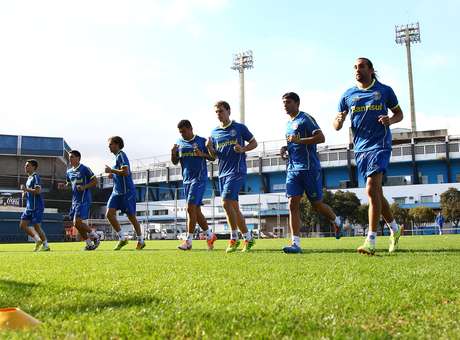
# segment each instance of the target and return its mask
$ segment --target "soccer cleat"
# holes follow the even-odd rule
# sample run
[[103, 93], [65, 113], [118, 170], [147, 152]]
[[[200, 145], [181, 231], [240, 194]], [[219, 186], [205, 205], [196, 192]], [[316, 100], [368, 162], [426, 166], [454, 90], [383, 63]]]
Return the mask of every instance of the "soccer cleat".
[[117, 245], [114, 249], [116, 251], [121, 250], [124, 246], [128, 244], [128, 240], [120, 240]]
[[249, 240], [244, 240], [242, 252], [250, 252], [252, 247], [255, 245], [255, 240], [253, 237], [252, 239], [248, 241]]
[[207, 238], [207, 242], [208, 250], [213, 250], [214, 248], [214, 243], [217, 239], [217, 237], [213, 232], [212, 235], [208, 240]]
[[43, 242], [42, 240], [39, 240], [35, 242], [35, 246], [34, 251], [35, 252], [39, 251], [41, 246], [42, 246]]
[[41, 246], [43, 247], [39, 250], [44, 252], [48, 251], [51, 251], [50, 247], [48, 245], [47, 247], [43, 246]]
[[302, 252], [302, 248], [296, 244], [294, 243], [289, 246], [286, 246], [282, 249], [284, 253], [289, 254], [303, 253]]
[[240, 240], [231, 239], [228, 244], [227, 248], [226, 249], [226, 253], [230, 253], [235, 252], [238, 248], [240, 244]]
[[393, 233], [391, 233], [390, 238], [389, 253], [393, 253], [394, 252], [398, 249], [398, 245], [399, 239], [401, 235], [401, 227], [399, 227], [398, 231]]
[[98, 248], [101, 242], [101, 236], [99, 236], [93, 240], [94, 246], [94, 250]]
[[144, 240], [144, 242], [142, 242], [138, 241], [136, 245], [136, 250], [140, 250], [144, 249], [146, 245]]
[[88, 244], [90, 245], [86, 245], [84, 249], [84, 251], [91, 251], [96, 249], [96, 246], [92, 244]]
[[374, 255], [375, 253], [375, 246], [372, 246], [368, 240], [366, 240], [363, 245], [357, 248], [357, 252], [361, 254], [370, 255]]
[[335, 221], [332, 222], [332, 225], [334, 229], [335, 237], [336, 239], [340, 239], [342, 235], [342, 225], [341, 221], [339, 217], [336, 217]]
[[185, 250], [183, 251], [191, 250], [192, 248], [192, 243], [187, 240], [186, 240], [182, 242], [182, 244], [177, 247], [180, 250]]

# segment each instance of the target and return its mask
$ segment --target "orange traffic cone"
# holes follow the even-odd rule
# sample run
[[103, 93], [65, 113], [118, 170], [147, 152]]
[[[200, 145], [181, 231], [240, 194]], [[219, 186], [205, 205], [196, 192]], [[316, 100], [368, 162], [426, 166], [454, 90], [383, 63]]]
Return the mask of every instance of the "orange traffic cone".
[[28, 314], [24, 312], [18, 308], [0, 308], [0, 329], [7, 329], [14, 330], [34, 327], [40, 324], [40, 321], [34, 318]]

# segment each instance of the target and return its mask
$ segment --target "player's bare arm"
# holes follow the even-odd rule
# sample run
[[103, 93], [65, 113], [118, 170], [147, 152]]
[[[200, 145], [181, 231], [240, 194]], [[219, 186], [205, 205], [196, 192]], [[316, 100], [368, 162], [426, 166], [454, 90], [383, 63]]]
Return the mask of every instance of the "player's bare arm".
[[206, 145], [206, 147], [208, 150], [210, 158], [209, 159], [210, 161], [214, 161], [216, 158], [216, 150], [214, 148], [211, 138], [208, 138]]
[[378, 117], [378, 121], [382, 124], [386, 126], [391, 126], [389, 125], [395, 124], [403, 120], [403, 113], [399, 105], [394, 108], [390, 109], [391, 110], [393, 114], [391, 117], [387, 115], [381, 115]]
[[302, 138], [301, 138], [297, 135], [291, 135], [287, 137], [288, 142], [290, 142], [298, 144], [302, 144], [307, 145], [324, 143], [325, 141], [325, 137], [321, 130], [316, 130], [313, 134], [313, 136]]
[[175, 165], [177, 165], [179, 161], [178, 149], [178, 145], [176, 144], [174, 144], [172, 149], [171, 150], [171, 162]]
[[93, 177], [90, 182], [85, 185], [78, 185], [77, 188], [78, 191], [83, 191], [96, 186], [97, 185], [97, 181], [96, 177]]
[[337, 131], [341, 129], [348, 113], [346, 112], [348, 111], [338, 112], [333, 122], [333, 126]]
[[122, 166], [120, 170], [111, 168], [110, 166], [106, 165], [105, 168], [105, 173], [112, 174], [114, 174], [122, 176], [128, 176], [129, 172], [129, 170], [128, 166]]
[[257, 143], [257, 142], [254, 137], [249, 143], [245, 146], [244, 147], [238, 144], [237, 143], [234, 147], [235, 152], [239, 153], [243, 153], [248, 152], [256, 148], [258, 144]]

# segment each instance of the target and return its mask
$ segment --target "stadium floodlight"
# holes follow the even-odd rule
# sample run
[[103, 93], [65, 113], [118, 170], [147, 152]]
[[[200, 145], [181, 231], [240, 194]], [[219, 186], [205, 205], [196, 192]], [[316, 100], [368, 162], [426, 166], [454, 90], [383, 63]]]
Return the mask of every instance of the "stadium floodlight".
[[413, 78], [412, 73], [411, 50], [410, 48], [412, 43], [421, 42], [420, 35], [420, 31], [419, 24], [418, 22], [415, 24], [411, 24], [405, 25], [395, 26], [395, 40], [397, 44], [405, 44], [407, 53], [408, 74], [409, 80], [410, 107], [411, 113], [411, 124], [412, 132], [416, 131], [415, 103], [414, 99]]
[[245, 120], [245, 106], [244, 83], [244, 70], [253, 68], [253, 52], [250, 50], [239, 53], [233, 55], [233, 64], [230, 68], [234, 70], [238, 70], [240, 79], [240, 122], [244, 124]]

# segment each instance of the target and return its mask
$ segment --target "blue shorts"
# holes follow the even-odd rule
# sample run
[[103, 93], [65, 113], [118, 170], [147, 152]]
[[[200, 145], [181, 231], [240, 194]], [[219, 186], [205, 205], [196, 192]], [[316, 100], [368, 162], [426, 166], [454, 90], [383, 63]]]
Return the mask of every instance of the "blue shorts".
[[206, 181], [193, 181], [193, 182], [185, 184], [184, 182], [184, 186], [185, 198], [187, 203], [193, 204], [199, 206], [203, 205], [202, 204], [202, 198], [203, 198], [206, 187]]
[[228, 175], [223, 177], [219, 177], [219, 183], [221, 194], [222, 199], [238, 201], [238, 196], [240, 191], [243, 187], [245, 183], [246, 175], [244, 174], [236, 174], [232, 175]]
[[390, 150], [370, 150], [372, 151], [359, 152], [355, 152], [355, 157], [359, 174], [365, 179], [368, 177], [378, 173], [382, 173], [385, 174], [390, 160], [391, 152]]
[[119, 195], [112, 193], [107, 203], [107, 208], [112, 208], [116, 210], [120, 210], [121, 212], [126, 214], [129, 216], [136, 214], [136, 197], [135, 192], [129, 192], [125, 194]]
[[321, 170], [318, 169], [315, 170], [288, 171], [286, 179], [286, 193], [287, 197], [300, 196], [305, 192], [307, 196], [310, 201], [318, 201], [322, 199], [322, 177]]
[[69, 215], [72, 220], [76, 217], [81, 218], [79, 219], [85, 220], [89, 218], [90, 208], [90, 204], [87, 202], [72, 202], [72, 205], [70, 210]]
[[25, 210], [22, 214], [20, 219], [30, 221], [29, 225], [32, 225], [39, 224], [42, 222], [44, 210]]

